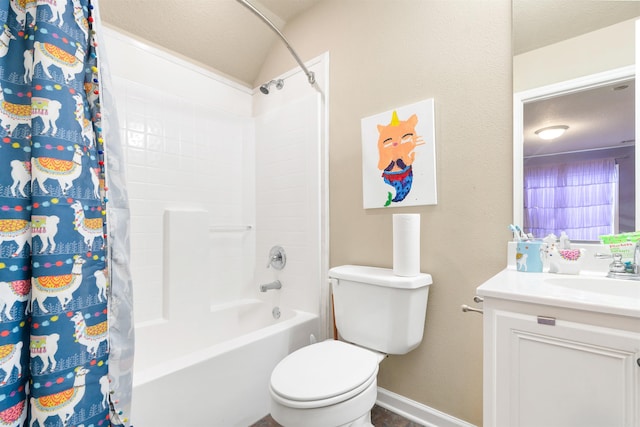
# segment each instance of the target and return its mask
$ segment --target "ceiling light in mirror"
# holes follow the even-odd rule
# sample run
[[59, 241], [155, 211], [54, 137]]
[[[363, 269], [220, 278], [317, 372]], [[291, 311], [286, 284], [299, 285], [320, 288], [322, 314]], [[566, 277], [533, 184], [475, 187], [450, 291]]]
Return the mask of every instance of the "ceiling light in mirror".
[[551, 126], [539, 129], [534, 133], [540, 138], [544, 140], [552, 140], [557, 138], [564, 134], [569, 127], [565, 125], [558, 125], [556, 126]]

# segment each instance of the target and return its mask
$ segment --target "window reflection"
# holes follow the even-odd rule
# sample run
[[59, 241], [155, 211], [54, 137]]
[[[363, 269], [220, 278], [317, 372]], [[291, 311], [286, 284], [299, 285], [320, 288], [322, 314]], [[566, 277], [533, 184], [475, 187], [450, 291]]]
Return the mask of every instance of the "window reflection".
[[618, 232], [619, 226], [617, 218], [621, 200], [618, 199], [619, 177], [619, 166], [614, 158], [603, 158], [565, 163], [552, 163], [524, 166], [524, 231], [538, 237], [544, 237], [552, 233], [559, 236], [563, 230], [574, 240], [598, 240], [599, 236]]

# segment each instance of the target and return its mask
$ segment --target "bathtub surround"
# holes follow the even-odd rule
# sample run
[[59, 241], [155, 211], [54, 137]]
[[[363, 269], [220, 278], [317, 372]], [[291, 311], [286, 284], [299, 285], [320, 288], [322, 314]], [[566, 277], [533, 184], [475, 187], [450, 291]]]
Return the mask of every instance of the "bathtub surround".
[[[275, 304], [319, 314], [321, 324], [317, 338], [321, 340], [333, 336], [328, 279], [328, 129], [329, 75], [329, 55], [324, 53], [306, 62], [317, 83], [311, 88], [305, 74], [299, 68], [288, 71], [276, 77], [285, 81], [285, 87], [266, 96], [255, 89], [253, 97], [253, 113], [255, 120], [255, 214], [257, 231], [255, 245], [255, 276], [252, 291], [261, 283], [267, 283], [277, 279], [282, 282], [283, 290], [264, 295], [265, 300]], [[287, 265], [280, 271], [265, 267], [270, 250], [273, 245], [283, 246], [287, 255]]]
[[[255, 95], [265, 99], [265, 108], [256, 112], [255, 127], [256, 174], [255, 193], [256, 236], [255, 247], [255, 291], [261, 284], [281, 280], [284, 292], [273, 292], [263, 296], [274, 304], [297, 308], [305, 311], [318, 313], [321, 289], [321, 277], [325, 274], [321, 270], [320, 220], [322, 215], [320, 169], [320, 123], [317, 119], [321, 111], [320, 95], [307, 86], [305, 97], [287, 102], [277, 98], [286, 92], [280, 91], [265, 96], [260, 93]], [[287, 255], [287, 262], [282, 270], [267, 266], [271, 248], [276, 245], [283, 247]], [[288, 80], [287, 90], [295, 89]], [[302, 283], [310, 284], [301, 288]]]
[[[131, 263], [134, 282], [134, 300], [142, 302], [136, 305], [136, 327], [165, 319], [165, 311], [171, 302], [166, 292], [163, 257], [165, 235], [163, 231], [166, 210], [207, 211], [206, 218], [198, 219], [195, 243], [208, 258], [205, 263], [212, 274], [207, 286], [199, 292], [201, 301], [222, 303], [239, 298], [253, 273], [250, 268], [241, 267], [254, 262], [251, 250], [255, 229], [244, 229], [239, 226], [256, 225], [251, 201], [254, 160], [250, 91], [227, 81], [212, 73], [147, 46], [111, 29], [105, 33], [119, 114], [120, 130], [124, 144], [129, 193], [131, 201]], [[234, 227], [222, 230], [216, 227]], [[185, 251], [190, 245], [182, 245]]]
[[[265, 96], [226, 79], [112, 30], [108, 32], [116, 92], [121, 108], [121, 132], [126, 143], [127, 167], [132, 205], [132, 264], [138, 302], [136, 321], [138, 344], [134, 373], [134, 425], [246, 426], [268, 413], [268, 375], [278, 361], [291, 351], [309, 343], [312, 336], [323, 340], [328, 304], [320, 305], [321, 293], [328, 302], [326, 243], [325, 140], [326, 95], [311, 88], [298, 69], [276, 77], [285, 81], [284, 87]], [[328, 58], [321, 56], [307, 64], [316, 76], [318, 88], [326, 87]], [[288, 256], [283, 270], [267, 268], [270, 248], [282, 245]], [[283, 288], [260, 293], [259, 284], [280, 280]], [[196, 402], [191, 394], [175, 392], [195, 385], [201, 386]], [[167, 336], [181, 340], [169, 346], [158, 346]], [[215, 395], [213, 407], [210, 384], [224, 384]], [[273, 310], [277, 308], [281, 317], [274, 319]]]
[[[289, 72], [278, 77], [286, 81], [285, 87], [266, 96], [229, 81], [220, 76], [112, 30], [108, 32], [115, 86], [121, 108], [122, 133], [126, 142], [127, 167], [132, 208], [132, 263], [136, 296], [144, 297], [146, 303], [137, 309], [136, 324], [142, 325], [163, 319], [166, 295], [159, 284], [163, 283], [163, 237], [161, 233], [165, 209], [204, 210], [209, 216], [199, 227], [198, 236], [206, 241], [211, 281], [201, 295], [213, 305], [253, 296], [260, 285], [279, 278], [288, 292], [281, 292], [278, 303], [317, 313], [321, 281], [327, 270], [317, 264], [318, 258], [326, 267], [326, 216], [322, 214], [326, 195], [324, 191], [325, 145], [318, 145], [327, 137], [322, 118], [325, 114], [325, 94], [317, 95], [301, 73]], [[280, 272], [266, 268], [269, 250], [274, 244], [283, 246], [289, 258], [286, 268]], [[327, 81], [326, 59], [316, 58], [310, 65], [320, 87]], [[166, 74], [176, 77], [166, 81]], [[276, 298], [271, 293], [264, 298]]]

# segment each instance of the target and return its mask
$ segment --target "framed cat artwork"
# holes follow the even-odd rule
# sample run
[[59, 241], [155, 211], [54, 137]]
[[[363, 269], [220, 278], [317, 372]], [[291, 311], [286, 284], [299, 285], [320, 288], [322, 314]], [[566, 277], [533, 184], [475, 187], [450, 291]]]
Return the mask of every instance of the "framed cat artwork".
[[363, 205], [365, 209], [375, 208], [396, 207], [437, 204], [434, 110], [434, 99], [432, 98], [361, 119], [363, 178]]

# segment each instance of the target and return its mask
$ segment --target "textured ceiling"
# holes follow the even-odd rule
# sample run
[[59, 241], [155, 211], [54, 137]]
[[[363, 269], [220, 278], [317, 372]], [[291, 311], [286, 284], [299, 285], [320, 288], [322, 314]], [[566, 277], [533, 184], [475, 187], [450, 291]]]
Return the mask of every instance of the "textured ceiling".
[[[102, 21], [110, 26], [119, 28], [139, 38], [220, 72], [251, 87], [273, 42], [280, 42], [276, 34], [253, 13], [235, 0], [103, 0], [100, 4], [100, 12]], [[322, 0], [250, 0], [252, 4], [261, 11], [281, 30], [291, 18]]]
[[[265, 58], [274, 42], [281, 43], [276, 35], [257, 17], [236, 0], [103, 0], [100, 4], [101, 17], [106, 24], [123, 30], [139, 38], [218, 71], [249, 86], [253, 86]], [[604, 27], [640, 15], [640, 1], [552, 0], [513, 0], [513, 41], [514, 55]], [[322, 0], [248, 0], [266, 15], [286, 36], [286, 23], [297, 15], [309, 9]], [[374, 8], [376, 2], [392, 0], [359, 0]]]
[[[250, 11], [236, 0], [103, 0], [100, 4], [101, 18], [107, 25], [119, 28], [139, 38], [217, 71], [250, 87], [257, 86], [256, 79], [272, 44], [281, 42], [272, 30]], [[513, 0], [513, 52], [518, 54], [640, 16], [640, 1], [554, 0]], [[630, 104], [633, 109], [633, 89], [614, 93], [609, 89], [607, 100], [600, 99], [603, 91], [582, 94], [566, 99], [555, 98], [536, 107], [528, 106], [525, 126], [530, 131], [549, 123], [599, 122], [601, 132], [597, 133], [599, 145], [619, 144], [621, 140], [633, 139], [634, 127], [633, 117], [628, 114]], [[324, 0], [248, 0], [264, 14], [286, 35], [286, 25], [289, 20]], [[540, 146], [532, 132], [525, 132], [528, 136], [525, 140], [526, 154], [539, 154], [551, 148]], [[583, 130], [574, 126], [565, 138], [586, 141]], [[583, 108], [599, 103], [607, 107], [599, 112]], [[374, 8], [377, 2], [394, 0], [359, 0]], [[616, 120], [602, 121], [603, 114]], [[611, 132], [606, 131], [607, 123], [614, 128]], [[549, 111], [555, 111], [556, 117], [549, 117]], [[567, 145], [566, 150], [578, 149]], [[591, 120], [589, 114], [597, 114]]]

